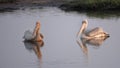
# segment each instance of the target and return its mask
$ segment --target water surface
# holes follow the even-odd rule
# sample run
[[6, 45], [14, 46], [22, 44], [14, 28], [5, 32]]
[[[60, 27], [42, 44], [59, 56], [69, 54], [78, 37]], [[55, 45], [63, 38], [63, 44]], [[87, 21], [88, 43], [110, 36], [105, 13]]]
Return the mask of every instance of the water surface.
[[[120, 54], [120, 46], [119, 39], [120, 31], [119, 33], [120, 25], [120, 17], [116, 16], [111, 17], [99, 18], [88, 16], [84, 13], [70, 12], [65, 12], [57, 8], [53, 7], [44, 7], [46, 8], [38, 9], [30, 9], [20, 10], [16, 10], [12, 12], [8, 12], [0, 13], [0, 68], [81, 68], [79, 67], [86, 68], [111, 68], [115, 67], [116, 68], [120, 67], [120, 58], [119, 60]], [[91, 44], [85, 43], [87, 48], [87, 56], [83, 50], [78, 44], [76, 41], [76, 35], [79, 30], [81, 23], [83, 19], [88, 19], [89, 23], [87, 30], [91, 29], [95, 27], [101, 27], [107, 32], [110, 34], [110, 37], [104, 41], [103, 41], [101, 45], [97, 46]], [[35, 26], [36, 21], [37, 21], [40, 20], [41, 24], [41, 32], [44, 36], [44, 44], [42, 47], [38, 47], [37, 44], [31, 43], [24, 43], [23, 41], [24, 39], [22, 38], [24, 34], [25, 31], [29, 29], [32, 31]]]

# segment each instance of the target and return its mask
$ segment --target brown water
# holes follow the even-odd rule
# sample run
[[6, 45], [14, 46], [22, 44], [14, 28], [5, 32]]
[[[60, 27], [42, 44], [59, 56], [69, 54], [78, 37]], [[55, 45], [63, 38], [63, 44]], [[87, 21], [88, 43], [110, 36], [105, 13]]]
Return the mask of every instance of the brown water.
[[[116, 17], [116, 16], [113, 17], [99, 18], [87, 16], [85, 13], [69, 12], [65, 12], [57, 8], [51, 7], [46, 7], [42, 9], [33, 9], [17, 10], [13, 12], [8, 12], [0, 13], [0, 68], [119, 68], [120, 66], [120, 46], [119, 39], [120, 31], [119, 33], [120, 25], [120, 17]], [[110, 37], [104, 41], [102, 41], [101, 45], [97, 46], [96, 44], [96, 46], [92, 44], [84, 43], [85, 47], [85, 49], [80, 47], [76, 41], [76, 35], [81, 25], [81, 21], [85, 19], [88, 19], [89, 23], [87, 30], [88, 28], [88, 30], [97, 26], [101, 27], [107, 32], [110, 34]], [[33, 29], [37, 20], [41, 20], [41, 32], [44, 36], [44, 44], [41, 48], [38, 43], [24, 43], [23, 41], [24, 39], [22, 38], [26, 29], [27, 31], [28, 29], [33, 30]]]

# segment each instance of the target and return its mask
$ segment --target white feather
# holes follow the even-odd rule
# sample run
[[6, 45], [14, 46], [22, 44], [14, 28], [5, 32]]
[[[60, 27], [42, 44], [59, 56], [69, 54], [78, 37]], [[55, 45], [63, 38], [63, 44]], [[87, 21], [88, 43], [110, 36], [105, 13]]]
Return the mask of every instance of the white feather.
[[28, 31], [25, 31], [23, 39], [24, 38], [26, 40], [30, 40], [34, 38], [31, 31], [30, 30], [26, 30]]

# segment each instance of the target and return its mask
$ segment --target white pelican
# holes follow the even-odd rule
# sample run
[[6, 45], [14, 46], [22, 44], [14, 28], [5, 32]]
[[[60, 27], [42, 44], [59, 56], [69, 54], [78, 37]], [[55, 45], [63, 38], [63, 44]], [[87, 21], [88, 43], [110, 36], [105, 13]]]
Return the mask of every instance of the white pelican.
[[109, 37], [109, 33], [108, 35], [106, 32], [104, 32], [102, 28], [98, 27], [95, 28], [90, 31], [86, 32], [85, 31], [87, 27], [88, 23], [87, 19], [83, 21], [82, 20], [82, 25], [79, 31], [77, 36], [79, 37], [81, 34], [81, 37], [88, 40], [93, 39], [102, 39], [108, 37]]
[[35, 42], [40, 41], [41, 41], [43, 37], [43, 35], [39, 32], [40, 28], [40, 22], [38, 21], [37, 20], [36, 25], [34, 29], [33, 33], [29, 30], [25, 31], [23, 39], [24, 37], [25, 41], [37, 41]]

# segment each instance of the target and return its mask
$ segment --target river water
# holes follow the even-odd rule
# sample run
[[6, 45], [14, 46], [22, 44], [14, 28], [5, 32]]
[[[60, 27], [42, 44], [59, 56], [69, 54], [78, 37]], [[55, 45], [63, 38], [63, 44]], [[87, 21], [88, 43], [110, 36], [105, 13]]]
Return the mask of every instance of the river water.
[[[57, 8], [53, 7], [43, 7], [45, 8], [37, 9], [31, 9], [27, 8], [23, 10], [16, 10], [12, 12], [1, 12], [0, 15], [0, 68], [119, 68], [120, 66], [120, 43], [119, 39], [120, 31], [119, 33], [120, 25], [120, 17], [116, 16], [114, 16], [96, 17], [94, 15], [88, 16], [89, 15], [85, 13], [71, 12], [65, 12]], [[81, 23], [83, 19], [88, 19], [89, 24], [87, 28], [89, 30], [96, 27], [102, 27], [106, 32], [110, 34], [110, 37], [100, 43], [100, 45], [88, 44], [90, 43], [84, 42], [83, 48], [77, 43], [76, 38], [77, 33], [81, 27]], [[44, 36], [44, 45], [40, 47], [33, 43], [29, 43], [23, 42], [24, 38], [23, 40], [24, 32], [28, 29], [32, 31], [34, 29], [36, 21], [38, 21], [38, 19], [41, 23], [41, 27], [40, 31]]]

